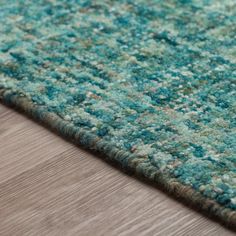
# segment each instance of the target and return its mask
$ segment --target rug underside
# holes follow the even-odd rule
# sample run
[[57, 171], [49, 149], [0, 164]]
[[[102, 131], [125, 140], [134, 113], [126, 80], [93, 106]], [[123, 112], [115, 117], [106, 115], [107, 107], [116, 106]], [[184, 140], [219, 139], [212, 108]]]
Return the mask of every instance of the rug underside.
[[7, 104], [16, 106], [35, 118], [43, 122], [63, 136], [89, 149], [95, 150], [121, 165], [124, 169], [129, 169], [156, 182], [170, 192], [199, 207], [230, 226], [236, 227], [236, 23], [236, 0], [139, 0], [135, 1], [125, 0], [112, 1], [64, 0], [0, 0], [0, 99]]

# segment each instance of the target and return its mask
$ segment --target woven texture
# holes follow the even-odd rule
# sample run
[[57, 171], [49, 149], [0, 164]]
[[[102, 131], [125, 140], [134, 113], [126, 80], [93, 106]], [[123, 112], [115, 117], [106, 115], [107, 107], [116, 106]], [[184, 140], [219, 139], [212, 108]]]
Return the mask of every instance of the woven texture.
[[55, 129], [62, 135], [86, 147], [104, 154], [110, 159], [135, 172], [157, 182], [169, 191], [200, 207], [230, 225], [236, 226], [236, 32], [236, 4], [234, 0], [169, 0], [165, 1], [143, 0], [131, 1], [127, 0], [111, 1], [41, 0], [0, 0], [0, 97], [5, 103], [15, 105], [34, 117]]

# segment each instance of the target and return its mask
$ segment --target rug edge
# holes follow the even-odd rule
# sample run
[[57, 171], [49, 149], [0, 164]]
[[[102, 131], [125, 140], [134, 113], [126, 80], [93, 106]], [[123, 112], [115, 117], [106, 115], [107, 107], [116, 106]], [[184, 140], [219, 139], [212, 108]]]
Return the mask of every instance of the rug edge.
[[[200, 210], [206, 213], [209, 217], [214, 218], [229, 228], [236, 230], [236, 212], [228, 208], [223, 207], [215, 201], [204, 196], [199, 192], [188, 186], [182, 184], [175, 179], [161, 173], [157, 168], [146, 162], [144, 162], [145, 158], [139, 157], [139, 160], [134, 160], [135, 155], [131, 153], [118, 149], [87, 131], [82, 131], [69, 122], [64, 120], [56, 114], [48, 111], [46, 107], [35, 104], [24, 95], [21, 96], [16, 92], [10, 89], [0, 88], [0, 101], [9, 106], [14, 106], [22, 111], [35, 120], [41, 122], [45, 125], [54, 130], [62, 137], [83, 147], [97, 152], [103, 155], [109, 160], [117, 162], [124, 169], [128, 169], [138, 175], [142, 176], [155, 183], [173, 196], [180, 198], [184, 202], [195, 207]], [[146, 171], [144, 171], [141, 167], [145, 165]]]

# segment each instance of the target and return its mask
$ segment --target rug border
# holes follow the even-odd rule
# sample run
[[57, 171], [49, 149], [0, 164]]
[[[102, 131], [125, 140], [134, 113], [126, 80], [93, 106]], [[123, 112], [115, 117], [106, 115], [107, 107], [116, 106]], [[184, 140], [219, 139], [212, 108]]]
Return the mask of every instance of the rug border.
[[0, 101], [9, 106], [14, 106], [24, 112], [35, 120], [39, 121], [51, 129], [55, 130], [59, 135], [85, 148], [99, 153], [105, 156], [105, 158], [111, 161], [114, 161], [123, 167], [122, 168], [131, 171], [140, 176], [142, 176], [155, 183], [173, 196], [180, 198], [183, 202], [187, 203], [206, 213], [209, 217], [214, 218], [230, 228], [236, 230], [236, 211], [222, 206], [215, 201], [204, 196], [199, 192], [188, 186], [183, 185], [175, 179], [165, 174], [165, 175], [156, 167], [145, 161], [145, 157], [136, 159], [134, 154], [119, 149], [88, 131], [85, 131], [64, 120], [55, 113], [48, 111], [46, 106], [35, 104], [33, 102], [20, 92], [9, 88], [0, 88]]

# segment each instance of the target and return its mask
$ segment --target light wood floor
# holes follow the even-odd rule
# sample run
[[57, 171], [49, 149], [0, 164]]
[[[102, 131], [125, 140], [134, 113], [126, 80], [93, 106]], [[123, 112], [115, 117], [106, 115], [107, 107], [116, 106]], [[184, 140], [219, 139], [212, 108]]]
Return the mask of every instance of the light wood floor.
[[234, 233], [226, 229], [217, 223], [192, 210], [172, 199], [159, 190], [134, 178], [130, 177], [91, 154], [65, 141], [56, 135], [22, 115], [0, 104], [0, 236], [22, 236], [27, 235], [45, 236], [49, 235], [62, 236], [72, 235], [87, 236], [105, 235], [109, 236], [118, 235], [143, 235], [178, 236], [183, 235], [188, 236], [199, 236], [203, 235], [212, 236], [235, 235]]

